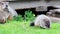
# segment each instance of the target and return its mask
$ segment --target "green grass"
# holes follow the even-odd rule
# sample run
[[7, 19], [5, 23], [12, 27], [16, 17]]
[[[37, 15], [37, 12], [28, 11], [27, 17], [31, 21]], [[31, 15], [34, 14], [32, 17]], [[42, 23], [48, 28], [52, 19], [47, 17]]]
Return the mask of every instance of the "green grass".
[[60, 32], [60, 23], [53, 23], [51, 24], [51, 28], [49, 29], [41, 29], [38, 27], [30, 27], [29, 23], [30, 25], [30, 21], [24, 22], [17, 21], [19, 22], [15, 21], [9, 21], [8, 23], [4, 24], [0, 24], [0, 34], [59, 34]]

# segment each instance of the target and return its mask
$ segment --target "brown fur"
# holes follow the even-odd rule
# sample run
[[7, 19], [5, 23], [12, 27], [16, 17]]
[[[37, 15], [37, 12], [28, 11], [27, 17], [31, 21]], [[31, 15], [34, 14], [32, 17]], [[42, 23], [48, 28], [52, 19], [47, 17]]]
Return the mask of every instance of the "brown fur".
[[12, 18], [11, 14], [7, 13], [9, 12], [5, 12], [1, 11], [3, 12], [0, 11], [0, 21], [1, 23], [5, 23], [7, 19], [12, 20], [13, 16]]
[[13, 18], [10, 14], [8, 17], [9, 20], [12, 20]]

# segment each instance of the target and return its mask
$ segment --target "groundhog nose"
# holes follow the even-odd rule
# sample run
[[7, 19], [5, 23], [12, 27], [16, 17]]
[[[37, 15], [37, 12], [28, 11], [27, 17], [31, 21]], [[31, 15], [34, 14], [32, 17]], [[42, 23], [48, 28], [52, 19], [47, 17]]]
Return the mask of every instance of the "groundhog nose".
[[44, 25], [48, 28], [50, 28], [50, 25]]
[[50, 28], [50, 25], [48, 25], [47, 28]]
[[5, 6], [8, 7], [8, 5]]

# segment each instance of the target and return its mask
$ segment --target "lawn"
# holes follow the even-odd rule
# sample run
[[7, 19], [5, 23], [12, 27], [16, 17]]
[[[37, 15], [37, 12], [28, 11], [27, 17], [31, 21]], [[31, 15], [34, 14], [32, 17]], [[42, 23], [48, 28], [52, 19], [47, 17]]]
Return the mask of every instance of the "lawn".
[[24, 22], [16, 21], [10, 21], [4, 24], [0, 24], [0, 34], [59, 34], [60, 32], [60, 23], [53, 23], [51, 24], [51, 28], [49, 29], [41, 29], [38, 27], [30, 27], [29, 23], [30, 25], [30, 21], [25, 22], [23, 21]]

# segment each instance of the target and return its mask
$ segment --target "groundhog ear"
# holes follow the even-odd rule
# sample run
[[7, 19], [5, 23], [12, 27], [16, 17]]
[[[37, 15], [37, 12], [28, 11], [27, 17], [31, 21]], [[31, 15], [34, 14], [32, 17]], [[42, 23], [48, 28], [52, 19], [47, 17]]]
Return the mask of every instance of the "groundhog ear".
[[2, 3], [3, 2], [0, 2], [0, 6]]
[[1, 3], [1, 2], [0, 1], [0, 3]]

